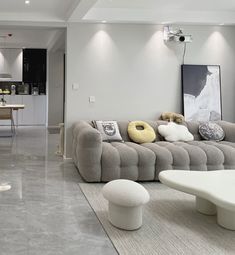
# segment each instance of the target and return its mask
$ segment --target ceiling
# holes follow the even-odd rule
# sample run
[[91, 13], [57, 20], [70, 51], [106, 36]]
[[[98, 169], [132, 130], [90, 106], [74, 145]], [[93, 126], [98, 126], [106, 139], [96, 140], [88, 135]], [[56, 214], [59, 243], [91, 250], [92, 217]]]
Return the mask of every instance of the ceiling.
[[128, 0], [130, 1], [122, 0], [101, 0], [97, 1], [94, 7], [97, 8], [110, 8], [133, 9], [152, 9], [159, 10], [157, 9], [166, 10], [168, 9], [173, 10], [188, 10], [192, 11], [199, 10], [199, 11], [206, 10], [210, 11], [215, 10], [230, 10], [232, 6], [234, 11], [235, 9], [235, 2], [232, 0], [219, 1], [211, 0], [202, 1], [202, 0], [197, 1], [185, 0]]
[[8, 28], [0, 29], [0, 36], [2, 35], [6, 35], [10, 33], [13, 35], [4, 39], [0, 37], [0, 48], [6, 47], [9, 48], [46, 48], [50, 45], [49, 44], [53, 39], [57, 33], [58, 30], [53, 28], [40, 28], [36, 27], [38, 28]]
[[162, 23], [166, 22], [179, 23], [185, 23], [216, 24], [218, 23], [235, 24], [235, 1], [233, 0], [173, 0], [30, 0], [30, 4], [26, 5], [24, 0], [0, 0], [0, 24], [3, 23], [19, 24], [19, 22], [24, 24], [29, 23], [32, 25], [45, 24], [62, 27], [66, 25], [68, 21], [75, 22], [94, 22], [105, 20], [108, 22], [124, 22], [147, 23]]
[[235, 1], [233, 0], [181, 0], [128, 0], [130, 1], [122, 0], [98, 0], [86, 14], [83, 19], [88, 21], [97, 20], [105, 20], [108, 22], [122, 22], [145, 23], [163, 24], [168, 23], [193, 24], [215, 24], [217, 25], [223, 23], [230, 25], [235, 23]]
[[57, 22], [65, 20], [70, 11], [70, 9], [74, 7], [75, 0], [30, 0], [30, 4], [26, 5], [24, 0], [0, 0], [0, 20], [19, 21], [53, 21]]
[[[24, 0], [0, 0], [0, 35], [6, 33], [12, 33], [13, 35], [6, 44], [10, 47], [21, 47], [50, 48], [56, 41], [61, 40], [63, 31], [69, 22], [95, 22], [126, 23], [170, 24], [180, 24], [235, 25], [235, 0], [163, 0], [30, 0], [30, 4], [26, 5]], [[0, 48], [2, 43], [0, 39]]]

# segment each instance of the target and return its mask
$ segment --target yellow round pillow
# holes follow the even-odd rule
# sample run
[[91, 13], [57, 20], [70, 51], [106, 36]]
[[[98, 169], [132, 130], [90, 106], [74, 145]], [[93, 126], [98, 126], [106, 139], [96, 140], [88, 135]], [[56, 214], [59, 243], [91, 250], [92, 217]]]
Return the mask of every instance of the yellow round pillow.
[[[148, 143], [152, 142], [156, 139], [156, 135], [154, 129], [147, 123], [143, 121], [133, 121], [128, 124], [128, 134], [131, 139], [132, 140], [137, 143]], [[137, 127], [141, 128], [142, 129], [137, 129]]]

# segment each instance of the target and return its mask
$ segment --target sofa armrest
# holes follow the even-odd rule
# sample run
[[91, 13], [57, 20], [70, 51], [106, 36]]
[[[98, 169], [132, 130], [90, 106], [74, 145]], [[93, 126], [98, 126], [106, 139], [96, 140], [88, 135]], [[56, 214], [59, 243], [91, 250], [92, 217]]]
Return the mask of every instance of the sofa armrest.
[[100, 182], [101, 178], [101, 164], [102, 144], [102, 140], [100, 132], [91, 126], [88, 122], [84, 121], [79, 121], [73, 125], [73, 159], [80, 173], [85, 180], [89, 182]]
[[233, 123], [225, 121], [220, 121], [216, 123], [219, 124], [223, 129], [225, 133], [225, 136], [224, 140], [227, 141], [231, 142], [235, 142], [235, 123]]
[[75, 123], [73, 127], [73, 139], [76, 139], [79, 145], [83, 147], [84, 148], [89, 148], [94, 147], [101, 146], [102, 140], [100, 132], [96, 129], [91, 126], [88, 122], [84, 121], [80, 121], [76, 123]]

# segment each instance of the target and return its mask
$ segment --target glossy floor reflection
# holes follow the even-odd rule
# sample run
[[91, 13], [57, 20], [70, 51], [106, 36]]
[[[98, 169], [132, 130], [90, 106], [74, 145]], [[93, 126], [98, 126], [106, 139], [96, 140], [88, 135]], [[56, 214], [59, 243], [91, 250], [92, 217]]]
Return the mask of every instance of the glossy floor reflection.
[[45, 128], [26, 127], [18, 128], [18, 133], [17, 137], [13, 138], [0, 137], [0, 186], [8, 185], [12, 188], [6, 191], [0, 191], [0, 255], [74, 255], [82, 255], [97, 254], [107, 255], [117, 254], [99, 222], [80, 190], [78, 184], [81, 180], [76, 169], [72, 163], [64, 163], [61, 158], [55, 155], [56, 147], [59, 140], [58, 134], [49, 134]]

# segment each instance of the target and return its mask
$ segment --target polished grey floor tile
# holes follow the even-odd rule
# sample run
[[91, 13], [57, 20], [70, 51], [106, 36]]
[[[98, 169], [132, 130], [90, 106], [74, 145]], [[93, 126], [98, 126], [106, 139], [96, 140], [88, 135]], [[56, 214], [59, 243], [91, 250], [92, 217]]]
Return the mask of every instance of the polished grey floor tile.
[[0, 138], [0, 185], [5, 184], [11, 185], [11, 189], [0, 193], [0, 255], [48, 255], [81, 255], [85, 254], [88, 255], [110, 255], [117, 254], [113, 246], [79, 188], [78, 183], [82, 181], [72, 162], [64, 162], [61, 157], [55, 154], [59, 140], [58, 134], [49, 134], [45, 128], [26, 127], [24, 128], [19, 128], [17, 137], [13, 138]]
[[15, 255], [13, 254], [22, 255], [27, 255], [28, 253], [28, 238], [24, 230], [23, 229], [19, 230], [5, 230], [1, 229], [0, 234], [0, 254], [3, 255]]
[[0, 202], [0, 229], [3, 230], [8, 230], [6, 229], [13, 230], [22, 230], [25, 228], [26, 222], [26, 214], [25, 207], [23, 203], [18, 205], [8, 204], [1, 204]]

